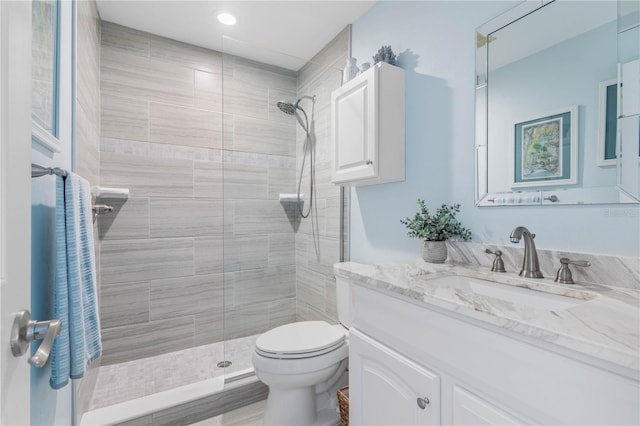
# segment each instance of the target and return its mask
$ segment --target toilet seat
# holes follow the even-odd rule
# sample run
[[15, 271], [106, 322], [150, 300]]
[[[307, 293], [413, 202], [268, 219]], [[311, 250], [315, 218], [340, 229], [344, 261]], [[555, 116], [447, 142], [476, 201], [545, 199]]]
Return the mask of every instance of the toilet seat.
[[333, 351], [345, 344], [346, 331], [340, 326], [333, 326], [323, 321], [305, 321], [285, 325], [275, 328], [261, 335], [256, 341], [256, 353], [267, 358], [284, 359], [295, 359], [308, 358], [322, 355]]

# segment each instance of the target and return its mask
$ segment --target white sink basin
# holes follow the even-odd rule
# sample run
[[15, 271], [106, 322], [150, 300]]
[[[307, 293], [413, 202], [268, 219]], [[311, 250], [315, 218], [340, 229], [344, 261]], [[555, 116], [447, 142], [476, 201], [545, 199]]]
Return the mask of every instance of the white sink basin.
[[563, 292], [563, 289], [550, 287], [546, 290], [519, 287], [515, 285], [492, 282], [464, 276], [446, 276], [429, 280], [430, 284], [440, 287], [452, 288], [458, 290], [463, 293], [472, 293], [501, 300], [523, 306], [527, 306], [532, 308], [553, 311], [562, 310], [574, 307], [587, 302], [596, 296], [591, 293], [578, 290], [570, 290], [565, 292], [565, 294], [558, 294], [553, 292]]

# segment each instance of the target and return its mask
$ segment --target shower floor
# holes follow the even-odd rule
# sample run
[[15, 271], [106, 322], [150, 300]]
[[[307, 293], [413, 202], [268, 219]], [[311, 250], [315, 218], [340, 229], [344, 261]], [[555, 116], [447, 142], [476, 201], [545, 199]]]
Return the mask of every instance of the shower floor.
[[[226, 378], [232, 377], [237, 374], [247, 373], [253, 370], [251, 358], [255, 341], [258, 335], [225, 341], [127, 362], [103, 366], [99, 368], [98, 376], [96, 385], [89, 409], [94, 410], [186, 385], [222, 376]], [[224, 360], [233, 362], [231, 366], [224, 368], [217, 367], [218, 363]]]

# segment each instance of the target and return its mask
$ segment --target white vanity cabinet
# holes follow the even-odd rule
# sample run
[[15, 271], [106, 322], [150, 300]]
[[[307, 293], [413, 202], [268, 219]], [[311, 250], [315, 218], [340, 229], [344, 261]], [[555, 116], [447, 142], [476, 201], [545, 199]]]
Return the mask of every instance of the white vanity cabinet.
[[[350, 329], [350, 417], [352, 425], [385, 424], [436, 424], [459, 425], [539, 424], [604, 425], [640, 424], [640, 383], [638, 378], [600, 360], [560, 348], [551, 343], [562, 336], [544, 336], [540, 339], [524, 337], [448, 310], [390, 292], [354, 283], [338, 276], [336, 286], [349, 286], [352, 315]], [[416, 398], [429, 398], [428, 408], [421, 410]]]
[[402, 356], [356, 330], [351, 330], [350, 337], [349, 377], [350, 383], [350, 423], [357, 425], [440, 425], [440, 379], [438, 375]]
[[405, 180], [405, 79], [403, 69], [381, 62], [346, 83], [332, 93], [332, 183], [344, 185], [368, 185]]

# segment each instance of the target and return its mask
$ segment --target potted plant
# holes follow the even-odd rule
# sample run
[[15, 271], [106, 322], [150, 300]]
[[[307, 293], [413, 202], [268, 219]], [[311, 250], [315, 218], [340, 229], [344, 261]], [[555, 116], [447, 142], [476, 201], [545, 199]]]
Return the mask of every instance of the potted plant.
[[426, 262], [437, 263], [443, 263], [447, 257], [447, 249], [445, 241], [453, 237], [457, 237], [462, 240], [467, 241], [471, 239], [471, 233], [469, 229], [464, 227], [455, 217], [460, 210], [460, 204], [454, 204], [449, 206], [444, 204], [436, 210], [434, 214], [430, 214], [429, 210], [423, 199], [418, 199], [417, 202], [421, 210], [412, 218], [401, 219], [400, 222], [409, 229], [408, 236], [423, 240], [422, 257]]

